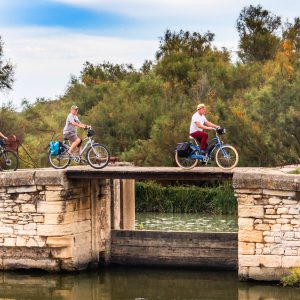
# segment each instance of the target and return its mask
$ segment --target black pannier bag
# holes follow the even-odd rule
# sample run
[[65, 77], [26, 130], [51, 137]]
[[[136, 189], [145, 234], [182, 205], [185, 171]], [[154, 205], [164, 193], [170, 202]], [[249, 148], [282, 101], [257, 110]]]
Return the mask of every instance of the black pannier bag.
[[190, 143], [188, 142], [182, 142], [184, 143], [179, 143], [177, 144], [177, 148], [176, 150], [179, 157], [188, 157], [190, 154], [192, 150], [190, 146]]

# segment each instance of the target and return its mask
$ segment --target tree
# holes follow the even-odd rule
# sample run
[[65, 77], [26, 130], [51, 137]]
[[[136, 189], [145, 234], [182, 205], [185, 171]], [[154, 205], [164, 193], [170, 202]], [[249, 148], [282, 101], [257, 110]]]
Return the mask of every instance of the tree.
[[244, 63], [256, 61], [262, 62], [274, 58], [280, 46], [280, 38], [276, 34], [276, 32], [281, 25], [281, 18], [264, 9], [259, 5], [255, 7], [251, 5], [248, 7], [244, 7], [241, 12], [237, 20], [236, 27], [240, 37], [238, 55]]
[[12, 65], [8, 62], [3, 60], [3, 43], [0, 35], [0, 90], [9, 89], [11, 89], [14, 81], [13, 75], [14, 77], [14, 69]]

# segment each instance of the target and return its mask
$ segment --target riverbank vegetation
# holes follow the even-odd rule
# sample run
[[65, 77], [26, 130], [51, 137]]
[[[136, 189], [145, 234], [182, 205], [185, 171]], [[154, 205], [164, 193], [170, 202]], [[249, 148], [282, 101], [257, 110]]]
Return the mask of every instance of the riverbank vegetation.
[[24, 99], [21, 111], [17, 111], [10, 103], [3, 105], [0, 111], [0, 128], [6, 135], [15, 134], [21, 139], [35, 159], [38, 166], [45, 166], [47, 162], [47, 147], [53, 132], [57, 134], [54, 139], [60, 139], [66, 117], [72, 104], [78, 104], [80, 117], [84, 123], [91, 124], [95, 130], [95, 140], [108, 145], [114, 155], [118, 156], [120, 160], [133, 161], [136, 165], [153, 166], [175, 166], [174, 155], [175, 143], [187, 140], [190, 120], [198, 103], [203, 102], [208, 105], [207, 117], [213, 122], [219, 124], [227, 129], [228, 134], [224, 136], [225, 142], [234, 145], [240, 152], [240, 166], [271, 166], [298, 163], [300, 153], [300, 18], [283, 23], [282, 18], [259, 6], [250, 6], [243, 9], [237, 19], [236, 26], [239, 36], [239, 47], [238, 56], [225, 48], [218, 49], [212, 45], [216, 36], [210, 31], [203, 33], [184, 31], [173, 32], [168, 29], [159, 40], [159, 45], [152, 61], [146, 60], [139, 70], [130, 64], [112, 64], [108, 62], [101, 62], [94, 64], [86, 62], [79, 76], [72, 76], [64, 94], [53, 100], [40, 98], [33, 102]]
[[281, 282], [282, 285], [286, 287], [299, 287], [300, 285], [300, 268], [291, 268], [288, 275], [282, 277]]
[[136, 182], [136, 212], [152, 212], [175, 213], [197, 213], [220, 214], [236, 214], [237, 208], [237, 203], [231, 183], [226, 183], [215, 186], [208, 186], [200, 187], [191, 185], [187, 186], [183, 185], [172, 185], [164, 186], [158, 183], [151, 181], [145, 182]]

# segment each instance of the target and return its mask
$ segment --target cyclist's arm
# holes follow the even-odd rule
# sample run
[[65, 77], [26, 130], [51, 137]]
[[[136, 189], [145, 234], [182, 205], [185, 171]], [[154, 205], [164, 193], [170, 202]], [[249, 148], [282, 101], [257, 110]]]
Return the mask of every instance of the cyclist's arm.
[[4, 138], [2, 139], [7, 139], [7, 137], [0, 132], [0, 137]]
[[215, 124], [210, 122], [206, 120], [205, 123], [205, 125], [213, 128], [220, 128], [220, 126], [216, 125]]
[[[214, 128], [212, 127], [208, 127], [210, 126], [203, 125], [199, 122], [195, 122], [195, 123], [197, 126], [199, 128], [207, 130], [211, 130]], [[206, 121], [205, 124], [207, 123]]]
[[73, 122], [70, 123], [74, 126], [76, 126], [80, 128], [84, 128], [84, 129], [92, 126], [81, 123]]

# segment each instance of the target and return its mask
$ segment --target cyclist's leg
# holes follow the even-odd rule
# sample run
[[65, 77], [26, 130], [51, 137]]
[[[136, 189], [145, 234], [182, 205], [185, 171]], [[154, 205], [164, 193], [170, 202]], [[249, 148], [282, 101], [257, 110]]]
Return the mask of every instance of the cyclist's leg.
[[66, 136], [70, 141], [72, 143], [68, 151], [69, 154], [71, 154], [75, 149], [77, 147], [81, 144], [81, 139], [75, 134], [70, 135]]
[[190, 135], [194, 138], [196, 139], [199, 144], [202, 151], [206, 151], [205, 150], [207, 146], [207, 144], [208, 134], [206, 132], [200, 131], [196, 131], [198, 132], [195, 132], [191, 134]]

